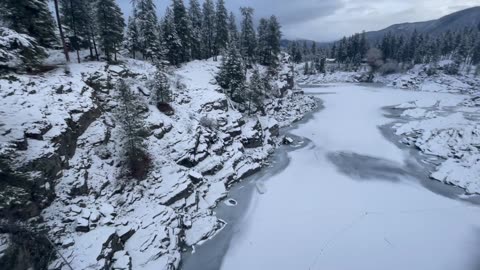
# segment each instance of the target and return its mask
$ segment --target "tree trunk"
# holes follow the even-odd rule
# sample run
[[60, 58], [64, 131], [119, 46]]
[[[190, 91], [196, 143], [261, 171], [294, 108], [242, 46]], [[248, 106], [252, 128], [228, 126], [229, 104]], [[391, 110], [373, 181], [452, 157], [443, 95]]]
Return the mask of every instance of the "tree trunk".
[[59, 29], [60, 37], [62, 44], [65, 56], [67, 62], [70, 62], [69, 53], [66, 45], [62, 27], [61, 21], [59, 13], [58, 0], [54, 0], [55, 10], [57, 22]]
[[[72, 18], [71, 17], [72, 21], [73, 31], [75, 43], [78, 43], [78, 39], [79, 40], [77, 36], [76, 25], [76, 21], [74, 16], [73, 5], [72, 0], [70, 0], [70, 7]], [[77, 45], [75, 48], [77, 56], [77, 59], [78, 63], [82, 63], [81, 62], [79, 51], [79, 47], [78, 49], [79, 44], [75, 44]]]
[[98, 52], [95, 38], [95, 35], [92, 28], [91, 30], [91, 36], [95, 52], [95, 56], [97, 61], [99, 61], [99, 56]]

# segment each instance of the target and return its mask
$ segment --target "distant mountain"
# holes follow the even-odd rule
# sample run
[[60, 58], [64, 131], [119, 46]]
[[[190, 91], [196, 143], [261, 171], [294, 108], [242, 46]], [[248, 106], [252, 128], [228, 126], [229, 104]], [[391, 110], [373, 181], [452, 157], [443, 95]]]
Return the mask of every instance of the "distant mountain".
[[372, 41], [376, 41], [380, 39], [389, 32], [397, 34], [409, 34], [413, 33], [415, 29], [420, 33], [427, 33], [433, 35], [444, 33], [449, 30], [453, 31], [457, 30], [461, 30], [467, 27], [480, 27], [480, 6], [459, 11], [443, 17], [439, 19], [421, 22], [407, 23], [396, 24], [382, 30], [366, 32], [368, 40]]

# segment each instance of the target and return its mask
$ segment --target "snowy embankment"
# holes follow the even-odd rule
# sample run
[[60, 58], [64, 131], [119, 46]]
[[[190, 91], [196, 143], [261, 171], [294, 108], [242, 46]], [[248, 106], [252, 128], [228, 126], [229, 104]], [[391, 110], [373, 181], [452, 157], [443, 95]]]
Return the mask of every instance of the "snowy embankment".
[[[414, 146], [427, 155], [426, 161], [431, 162], [436, 165], [436, 170], [430, 175], [433, 179], [464, 188], [470, 194], [480, 194], [480, 127], [479, 123], [480, 115], [480, 104], [477, 98], [467, 98], [462, 102], [451, 100], [445, 103], [434, 100], [429, 103], [420, 103], [412, 102], [399, 105], [395, 108], [403, 111], [403, 116], [408, 117], [412, 120], [405, 123], [399, 123], [394, 126], [397, 135], [404, 135], [403, 143]], [[437, 157], [432, 160], [432, 156]]]
[[[431, 178], [464, 188], [467, 193], [480, 193], [480, 126], [478, 126], [480, 102], [479, 92], [480, 88], [480, 77], [465, 71], [455, 75], [445, 74], [444, 69], [452, 61], [440, 61], [436, 73], [428, 75], [429, 65], [418, 65], [404, 73], [385, 75], [376, 75], [373, 81], [391, 87], [410, 90], [445, 93], [464, 94], [464, 102], [452, 104], [437, 103], [432, 100], [431, 104], [413, 102], [395, 107], [404, 111], [402, 116], [408, 117], [411, 121], [407, 123], [402, 123], [395, 126], [396, 134], [406, 137], [403, 142], [409, 145], [414, 145], [421, 151], [430, 156], [425, 159], [431, 161], [431, 156], [438, 157], [436, 171], [431, 174]], [[327, 83], [348, 82], [358, 82], [362, 74], [355, 72], [336, 72], [325, 74], [304, 76], [299, 79], [299, 83], [305, 85], [315, 85]], [[474, 66], [469, 70], [475, 70]]]
[[[227, 99], [214, 83], [214, 78], [219, 62], [207, 61], [194, 61], [179, 69], [171, 70], [169, 78], [174, 88], [173, 116], [164, 115], [154, 106], [148, 103], [150, 94], [147, 82], [153, 75], [154, 67], [142, 61], [127, 60], [117, 66], [98, 62], [71, 64], [68, 73], [61, 68], [41, 75], [11, 75], [0, 78], [1, 153], [15, 159], [17, 168], [34, 176], [33, 185], [10, 187], [16, 191], [9, 194], [34, 194], [30, 196], [6, 197], [9, 193], [1, 193], [1, 203], [19, 200], [15, 204], [19, 212], [25, 212], [25, 205], [31, 205], [34, 210], [24, 215], [33, 216], [45, 206], [51, 205], [40, 213], [43, 220], [32, 220], [49, 231], [48, 235], [57, 245], [60, 252], [74, 269], [178, 269], [182, 249], [187, 245], [195, 245], [211, 237], [226, 224], [216, 218], [212, 208], [226, 196], [229, 185], [259, 170], [280, 141], [279, 128], [299, 119], [317, 105], [313, 98], [289, 91], [285, 97], [266, 101], [266, 116], [246, 116], [231, 108]], [[143, 101], [145, 121], [148, 132], [146, 136], [148, 151], [152, 158], [152, 174], [142, 182], [127, 180], [122, 176], [121, 163], [122, 148], [119, 142], [122, 131], [116, 121], [114, 112], [117, 105], [114, 86], [119, 77], [126, 80]], [[69, 269], [59, 256], [51, 267]], [[280, 77], [277, 83], [283, 85]]]
[[[454, 75], [448, 74], [444, 71], [448, 65], [452, 63], [451, 61], [441, 61], [438, 66], [432, 67], [426, 64], [420, 64], [416, 65], [411, 69], [405, 72], [396, 73], [387, 75], [375, 74], [373, 82], [396, 88], [414, 90], [434, 92], [465, 93], [473, 93], [480, 88], [480, 76], [474, 74], [476, 67], [471, 67]], [[354, 83], [361, 82], [367, 72], [363, 70], [359, 72], [350, 72], [344, 71], [328, 72], [324, 74], [308, 75], [299, 75], [298, 82], [303, 85], [315, 85], [329, 83]], [[302, 68], [297, 71], [302, 74]]]

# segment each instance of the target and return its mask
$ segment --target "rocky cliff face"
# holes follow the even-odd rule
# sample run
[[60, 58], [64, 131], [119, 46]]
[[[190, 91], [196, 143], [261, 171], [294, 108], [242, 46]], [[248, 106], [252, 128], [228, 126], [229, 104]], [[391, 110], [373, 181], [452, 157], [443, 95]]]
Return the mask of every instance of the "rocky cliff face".
[[[316, 106], [315, 99], [287, 90], [294, 81], [283, 70], [276, 83], [283, 93], [283, 97], [266, 101], [266, 115], [247, 116], [235, 110], [214, 83], [213, 76], [217, 70], [218, 62], [200, 61], [190, 63], [180, 69], [171, 71], [169, 77], [175, 88], [174, 115], [165, 115], [149, 102], [148, 80], [152, 77], [154, 68], [146, 62], [126, 60], [123, 65], [107, 66], [103, 63], [72, 64], [68, 74], [58, 70], [39, 76], [13, 75], [0, 79], [1, 109], [0, 127], [2, 151], [5, 160], [16, 160], [0, 171], [1, 177], [0, 210], [5, 216], [31, 218], [26, 224], [43, 230], [74, 269], [178, 269], [182, 248], [210, 238], [226, 224], [217, 219], [212, 210], [219, 201], [226, 197], [228, 186], [261, 169], [263, 163], [279, 142], [279, 128], [299, 119]], [[139, 182], [126, 178], [122, 173], [121, 129], [112, 113], [116, 107], [115, 90], [111, 86], [120, 78], [126, 80], [143, 100], [148, 150], [153, 162], [151, 173], [145, 181]], [[60, 256], [50, 267], [57, 269], [68, 269], [65, 261]], [[13, 234], [0, 231], [7, 247]], [[23, 173], [19, 175], [9, 174], [10, 170]]]

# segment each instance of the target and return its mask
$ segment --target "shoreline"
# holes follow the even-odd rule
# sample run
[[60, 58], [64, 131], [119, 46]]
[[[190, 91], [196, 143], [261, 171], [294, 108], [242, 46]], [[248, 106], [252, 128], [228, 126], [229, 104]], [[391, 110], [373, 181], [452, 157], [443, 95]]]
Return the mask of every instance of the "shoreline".
[[[295, 142], [291, 145], [280, 144], [275, 150], [273, 154], [267, 159], [267, 166], [262, 167], [260, 171], [240, 181], [233, 184], [228, 192], [228, 196], [220, 202], [213, 210], [218, 218], [226, 222], [225, 226], [211, 238], [206, 240], [201, 244], [188, 249], [182, 253], [182, 258], [179, 269], [182, 270], [215, 270], [220, 269], [225, 255], [229, 247], [236, 228], [244, 217], [251, 205], [252, 199], [254, 192], [259, 192], [257, 189], [257, 183], [265, 181], [269, 178], [283, 171], [288, 165], [290, 161], [288, 153], [307, 147], [310, 143], [309, 139], [297, 136], [290, 133], [290, 131], [296, 129], [300, 125], [304, 124], [310, 121], [316, 113], [320, 112], [324, 109], [323, 102], [320, 98], [316, 97], [317, 106], [306, 114], [299, 120], [294, 122], [290, 125], [280, 129], [280, 134], [279, 138], [286, 136], [293, 138]], [[231, 199], [235, 200], [236, 204], [231, 206], [225, 203]]]

